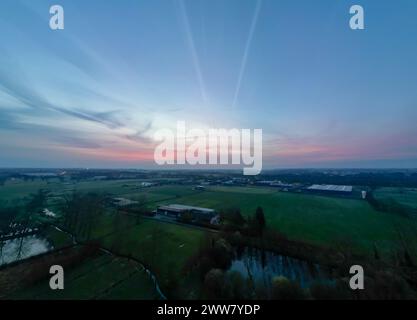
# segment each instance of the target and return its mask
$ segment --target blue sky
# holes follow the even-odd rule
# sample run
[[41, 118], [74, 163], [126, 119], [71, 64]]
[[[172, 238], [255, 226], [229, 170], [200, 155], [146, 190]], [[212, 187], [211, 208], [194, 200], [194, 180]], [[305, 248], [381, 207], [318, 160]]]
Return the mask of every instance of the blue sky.
[[[0, 167], [153, 167], [153, 133], [160, 128], [175, 126], [176, 121], [184, 121], [192, 127], [212, 128], [262, 128], [264, 136], [264, 167], [417, 167], [417, 2], [413, 0], [385, 1], [303, 0], [151, 0], [97, 1], [93, 0], [23, 1], [1, 0], [0, 9]], [[349, 28], [349, 7], [358, 3], [365, 8], [365, 31], [354, 31]], [[65, 11], [65, 30], [53, 31], [49, 28], [49, 6], [61, 4]]]

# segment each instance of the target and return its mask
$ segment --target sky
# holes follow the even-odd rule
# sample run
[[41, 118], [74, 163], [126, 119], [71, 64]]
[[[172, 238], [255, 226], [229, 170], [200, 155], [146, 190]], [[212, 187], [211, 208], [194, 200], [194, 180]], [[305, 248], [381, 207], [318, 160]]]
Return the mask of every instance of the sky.
[[[154, 132], [166, 128], [174, 128], [177, 121], [185, 121], [189, 128], [259, 128], [263, 130], [263, 168], [417, 168], [417, 2], [413, 0], [315, 0], [54, 0], [0, 0], [0, 167], [44, 167], [155, 168], [153, 157], [155, 147]], [[49, 8], [56, 3], [64, 7], [65, 29], [52, 31], [49, 27]], [[349, 8], [355, 4], [362, 5], [365, 11], [365, 30], [351, 30]]]

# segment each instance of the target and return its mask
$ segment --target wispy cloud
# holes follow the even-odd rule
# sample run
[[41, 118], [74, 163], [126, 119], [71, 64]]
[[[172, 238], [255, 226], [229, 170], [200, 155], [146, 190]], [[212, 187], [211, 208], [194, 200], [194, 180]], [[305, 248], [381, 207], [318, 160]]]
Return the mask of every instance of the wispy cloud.
[[246, 68], [248, 58], [250, 51], [251, 46], [254, 33], [255, 32], [259, 16], [261, 10], [262, 0], [257, 0], [256, 5], [249, 32], [244, 52], [238, 77], [237, 85], [236, 87], [232, 105], [232, 108], [235, 108], [240, 92], [242, 82], [243, 78]]
[[150, 138], [146, 137], [146, 133], [147, 133], [151, 130], [152, 126], [152, 121], [149, 121], [141, 130], [137, 130], [135, 134], [128, 135], [124, 136], [129, 140], [142, 143], [151, 143], [154, 141]]
[[97, 142], [86, 139], [70, 136], [56, 136], [51, 138], [53, 140], [60, 144], [58, 145], [63, 145], [67, 147], [86, 149], [97, 149], [101, 148], [101, 145]]
[[47, 110], [57, 112], [80, 119], [97, 123], [104, 125], [111, 129], [123, 127], [123, 125], [116, 117], [116, 111], [106, 112], [94, 112], [86, 110], [82, 110], [77, 108], [69, 109], [57, 106], [50, 102], [38, 92], [34, 88], [27, 85], [30, 81], [19, 68], [19, 65], [2, 50], [0, 60], [0, 89], [26, 106], [38, 110]]
[[[96, 109], [88, 110], [72, 106], [64, 107], [57, 105], [50, 101], [32, 85], [30, 80], [21, 69], [16, 61], [4, 52], [4, 50], [0, 50], [2, 54], [0, 56], [0, 90], [27, 107], [22, 110], [13, 110], [13, 113], [8, 109], [0, 110], [1, 117], [0, 119], [1, 129], [17, 130], [22, 133], [37, 134], [44, 138], [46, 145], [48, 140], [53, 144], [56, 143], [63, 147], [87, 149], [89, 148], [94, 149], [100, 148], [102, 145], [96, 142], [97, 138], [80, 138], [83, 132], [83, 128], [78, 127], [68, 131], [67, 128], [60, 128], [55, 125], [53, 119], [57, 117], [59, 118], [59, 114], [64, 115], [70, 118], [86, 121], [85, 129], [90, 132], [91, 128], [87, 124], [92, 122], [110, 130], [110, 136], [133, 148], [148, 146], [152, 143], [151, 139], [145, 135], [152, 128], [152, 121], [144, 119], [141, 121], [146, 123], [141, 125], [135, 122], [133, 127], [140, 128], [135, 130], [127, 124], [126, 116], [122, 110], [99, 111]], [[100, 100], [106, 100], [106, 96], [87, 89], [90, 95], [96, 96], [100, 96]], [[43, 114], [49, 120], [50, 124], [46, 121], [37, 122], [36, 118], [42, 117]], [[108, 97], [109, 102], [117, 101], [114, 98]]]
[[17, 133], [25, 138], [29, 136], [32, 138], [36, 136], [46, 144], [42, 147], [59, 147], [82, 148], [92, 148], [94, 149], [102, 147], [99, 143], [95, 141], [95, 138], [90, 136], [85, 136], [80, 137], [80, 133], [69, 128], [49, 127], [34, 123], [28, 123], [26, 118], [28, 109], [19, 113], [9, 110], [0, 109], [0, 129]]

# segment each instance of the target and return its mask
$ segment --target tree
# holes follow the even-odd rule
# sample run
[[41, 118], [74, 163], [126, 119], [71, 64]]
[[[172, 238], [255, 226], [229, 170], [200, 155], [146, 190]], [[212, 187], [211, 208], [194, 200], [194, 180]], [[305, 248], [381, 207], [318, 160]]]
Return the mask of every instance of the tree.
[[64, 203], [61, 210], [64, 215], [64, 223], [65, 227], [71, 231], [71, 232], [76, 233], [77, 227], [79, 222], [78, 219], [80, 213], [81, 207], [81, 203], [82, 199], [81, 194], [77, 193], [78, 192], [74, 192], [70, 195], [64, 197]]
[[257, 207], [255, 214], [255, 221], [256, 223], [260, 234], [262, 235], [266, 226], [266, 222], [264, 214], [262, 207]]
[[380, 260], [380, 256], [376, 243], [374, 243], [374, 259], [376, 260]]
[[107, 196], [103, 194], [89, 193], [84, 196], [81, 219], [83, 228], [83, 235], [85, 240], [90, 240], [92, 235], [92, 230], [94, 225], [97, 221], [99, 216], [103, 214], [105, 210], [106, 200], [107, 202]]
[[[6, 235], [10, 233], [12, 229], [11, 226], [16, 220], [17, 217], [19, 213], [19, 208], [17, 207], [13, 207], [9, 208], [7, 207], [0, 207], [0, 235]], [[3, 258], [3, 247], [5, 243], [5, 242], [0, 240], [0, 263], [2, 262]]]
[[92, 193], [83, 194], [75, 192], [70, 196], [66, 197], [62, 208], [65, 218], [65, 227], [71, 231], [76, 237], [82, 240], [90, 240], [92, 235], [92, 231], [94, 224], [99, 216], [104, 212], [107, 199], [107, 195]]
[[157, 224], [152, 228], [151, 235], [151, 241], [149, 251], [149, 258], [148, 262], [152, 268], [155, 268], [158, 255], [159, 255], [159, 243], [162, 231], [160, 226], [161, 225]]
[[225, 211], [221, 214], [222, 218], [223, 219], [231, 224], [237, 228], [241, 228], [246, 222], [245, 218], [243, 217], [239, 208], [231, 208]]
[[233, 248], [225, 239], [221, 238], [216, 241], [215, 242], [213, 247], [210, 251], [210, 257], [217, 267], [221, 269], [227, 269], [230, 267], [233, 257]]
[[248, 283], [248, 282], [239, 272], [235, 271], [229, 273], [229, 276], [231, 288], [231, 298], [235, 300], [240, 300], [251, 299], [251, 293], [250, 295], [251, 290], [249, 290]]
[[298, 283], [291, 281], [285, 277], [281, 276], [275, 277], [272, 281], [272, 299], [277, 300], [305, 300], [306, 296], [303, 290]]
[[218, 269], [211, 269], [206, 275], [204, 281], [204, 286], [206, 293], [209, 298], [215, 299], [222, 298], [224, 295], [224, 289], [225, 278], [224, 273], [222, 270]]
[[[21, 231], [24, 232], [28, 230], [31, 226], [32, 221], [31, 220], [34, 214], [38, 214], [42, 213], [46, 205], [47, 201], [47, 197], [49, 192], [42, 189], [39, 189], [37, 193], [33, 194], [28, 202], [25, 207], [25, 211], [20, 222], [21, 224]], [[21, 236], [19, 244], [17, 254], [17, 260], [21, 259], [22, 255], [23, 244], [25, 237]]]
[[145, 213], [146, 211], [147, 196], [146, 194], [141, 194], [139, 197], [138, 202], [138, 206], [139, 210], [137, 215], [136, 218], [136, 224], [139, 224], [141, 219], [141, 215]]
[[29, 215], [37, 213], [42, 213], [47, 203], [48, 191], [41, 189], [35, 194], [32, 194], [32, 196], [26, 206], [26, 211]]
[[117, 252], [123, 250], [124, 247], [126, 243], [126, 238], [124, 233], [130, 226], [130, 217], [119, 210], [117, 210], [114, 217], [113, 224], [113, 237], [112, 250]]
[[249, 225], [248, 223], [249, 231], [255, 235], [260, 235], [262, 236], [265, 229], [266, 225], [265, 217], [263, 209], [261, 207], [257, 207], [254, 215], [249, 220]]

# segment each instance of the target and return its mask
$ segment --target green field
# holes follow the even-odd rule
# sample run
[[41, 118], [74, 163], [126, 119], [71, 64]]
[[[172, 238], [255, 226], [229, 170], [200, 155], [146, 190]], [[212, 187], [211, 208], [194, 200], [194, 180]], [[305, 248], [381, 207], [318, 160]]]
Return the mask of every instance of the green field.
[[17, 201], [25, 198], [36, 192], [40, 189], [43, 189], [51, 191], [51, 197], [60, 197], [65, 194], [68, 194], [75, 190], [82, 192], [86, 192], [93, 191], [118, 195], [126, 194], [130, 192], [136, 192], [137, 189], [140, 182], [139, 180], [109, 180], [105, 181], [89, 180], [77, 182], [69, 181], [62, 183], [55, 179], [48, 182], [37, 179], [33, 181], [24, 181], [20, 179], [13, 180], [9, 180], [2, 186], [0, 186], [0, 201]]
[[375, 243], [381, 251], [388, 253], [398, 245], [398, 228], [407, 237], [409, 236], [411, 246], [417, 247], [416, 233], [417, 229], [416, 221], [388, 213], [377, 212], [365, 201], [361, 200], [288, 193], [280, 192], [268, 188], [214, 187], [202, 193], [182, 197], [176, 200], [177, 203], [213, 208], [220, 210], [230, 207], [239, 207], [244, 215], [252, 215], [255, 211], [257, 206], [261, 206], [264, 210], [268, 226], [284, 234], [291, 239], [305, 241], [321, 245], [336, 247], [342, 244], [348, 244], [352, 249], [362, 253], [371, 253]]
[[[40, 180], [36, 180], [32, 182], [20, 180], [17, 179], [12, 181], [8, 180], [5, 184], [0, 186], [0, 202], [15, 202], [24, 198], [28, 196], [32, 193], [34, 193], [43, 188], [49, 188], [49, 185], [47, 183]], [[54, 185], [54, 189], [63, 189], [63, 186], [58, 184]]]
[[136, 262], [130, 262], [126, 259], [114, 258], [106, 254], [97, 257], [88, 259], [78, 266], [65, 274], [65, 290], [51, 290], [49, 286], [49, 279], [42, 282], [30, 288], [26, 288], [17, 292], [10, 298], [15, 299], [39, 299], [54, 300], [79, 299], [83, 300], [92, 299], [156, 299], [159, 297], [151, 280], [142, 268]]
[[413, 188], [378, 188], [374, 193], [375, 198], [380, 201], [386, 201], [391, 199], [397, 202], [402, 205], [417, 209], [417, 189]]
[[157, 276], [162, 286], [166, 285], [167, 282], [180, 277], [182, 270], [187, 259], [197, 252], [200, 242], [204, 236], [204, 232], [191, 228], [144, 219], [140, 223], [120, 233], [113, 234], [104, 238], [102, 242], [105, 247], [112, 249], [122, 254], [131, 255], [135, 258], [145, 263]]
[[[390, 257], [394, 251], [400, 248], [400, 237], [405, 241], [411, 254], [417, 256], [417, 226], [415, 218], [408, 218], [397, 214], [377, 211], [365, 200], [320, 196], [297, 193], [280, 192], [273, 188], [261, 187], [210, 187], [203, 191], [194, 191], [192, 186], [176, 185], [155, 186], [148, 188], [139, 188], [140, 182], [131, 180], [101, 181], [87, 181], [69, 185], [57, 182], [47, 183], [38, 181], [26, 182], [15, 180], [0, 186], [0, 204], [6, 200], [18, 202], [41, 188], [50, 190], [47, 208], [59, 214], [59, 204], [63, 196], [75, 190], [86, 192], [105, 192], [115, 197], [142, 201], [150, 211], [159, 205], [177, 203], [212, 208], [220, 211], [239, 207], [243, 215], [250, 216], [254, 214], [257, 207], [261, 205], [265, 214], [267, 227], [285, 235], [290, 239], [342, 250], [347, 250], [373, 257], [375, 245], [381, 257], [386, 259]], [[123, 215], [124, 223], [123, 230], [115, 227], [116, 210], [109, 208], [95, 221], [91, 236], [100, 242], [102, 246], [119, 255], [129, 256], [142, 263], [154, 273], [163, 292], [170, 292], [170, 288], [179, 288], [176, 294], [181, 297], [194, 298], [199, 296], [199, 280], [193, 274], [185, 273], [186, 262], [197, 253], [207, 233], [192, 226], [184, 226], [157, 221], [146, 217]], [[66, 277], [66, 291], [51, 291], [46, 283], [41, 283], [29, 289], [17, 293], [13, 298], [20, 299], [75, 299], [154, 299], [158, 297], [152, 282], [136, 261], [102, 255], [85, 261], [76, 268], [70, 271]], [[409, 205], [415, 205], [415, 190], [409, 190], [405, 193], [394, 189], [385, 188], [377, 191], [378, 197], [395, 197], [398, 202]], [[44, 232], [55, 248], [70, 244], [72, 239], [51, 227]]]
[[[191, 186], [168, 185], [145, 188], [138, 187], [140, 182], [135, 180], [87, 181], [68, 186], [55, 182], [49, 184], [35, 180], [34, 182], [17, 181], [6, 182], [5, 186], [0, 186], [0, 199], [14, 199], [26, 196], [40, 188], [47, 188], [56, 196], [54, 202], [66, 192], [70, 192], [74, 189], [85, 192], [91, 191], [100, 192], [106, 192], [132, 200], [144, 199], [147, 207], [152, 210], [161, 204], [178, 203], [213, 208], [219, 210], [235, 207], [239, 207], [244, 215], [252, 215], [258, 205], [264, 209], [268, 226], [284, 234], [290, 239], [301, 240], [316, 244], [332, 247], [338, 247], [342, 244], [350, 246], [352, 250], [362, 253], [371, 253], [375, 244], [382, 252], [389, 253], [393, 249], [397, 249], [399, 237], [398, 230], [404, 236], [412, 251], [417, 252], [416, 221], [399, 216], [394, 213], [377, 212], [366, 201], [361, 200], [279, 192], [275, 189], [259, 187], [212, 187], [202, 192], [193, 190]], [[405, 204], [416, 206], [416, 191], [408, 189], [406, 193], [388, 188], [377, 190], [377, 196], [395, 196], [397, 200]], [[129, 233], [125, 235], [131, 243], [130, 247], [147, 243], [143, 239], [149, 236], [150, 223], [146, 222], [142, 226], [138, 226], [133, 236]], [[105, 217], [100, 221], [94, 233], [97, 238], [111, 233], [113, 220], [109, 217]], [[184, 234], [177, 226], [166, 226], [162, 223], [160, 228], [166, 228], [168, 234]], [[159, 244], [160, 251], [169, 255], [172, 248]], [[186, 242], [187, 237], [194, 237], [186, 233], [181, 241]], [[198, 235], [202, 232], [193, 231]]]

